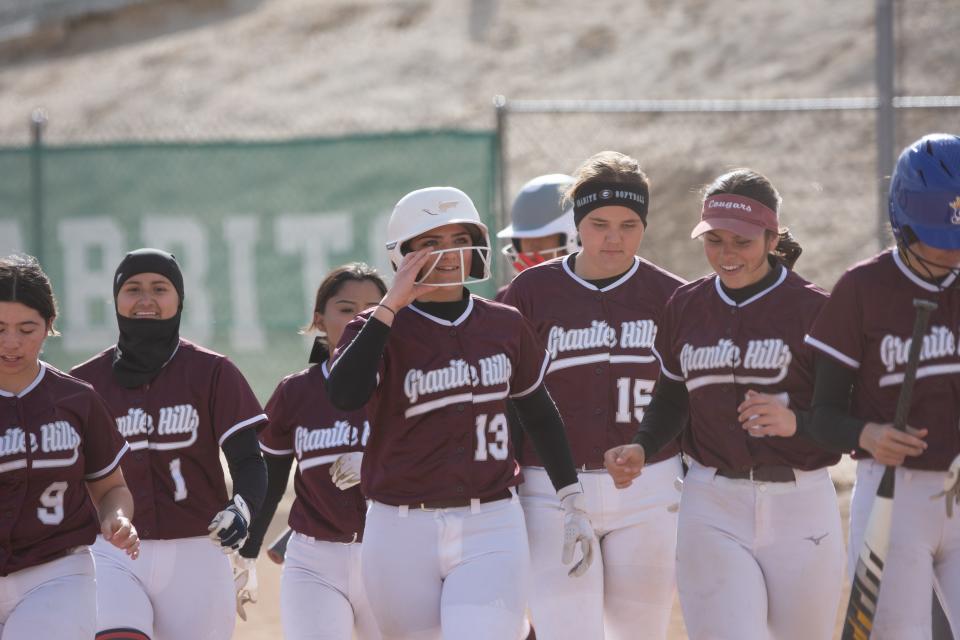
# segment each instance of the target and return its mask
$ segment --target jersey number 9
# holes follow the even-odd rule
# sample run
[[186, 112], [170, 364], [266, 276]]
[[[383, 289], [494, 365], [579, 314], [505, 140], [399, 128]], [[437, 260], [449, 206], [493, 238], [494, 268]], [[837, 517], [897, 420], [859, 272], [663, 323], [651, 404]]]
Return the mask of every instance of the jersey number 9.
[[64, 515], [64, 495], [69, 483], [63, 481], [60, 481], [50, 484], [40, 497], [39, 501], [41, 505], [37, 510], [37, 517], [43, 524], [50, 525], [56, 525], [62, 522]]

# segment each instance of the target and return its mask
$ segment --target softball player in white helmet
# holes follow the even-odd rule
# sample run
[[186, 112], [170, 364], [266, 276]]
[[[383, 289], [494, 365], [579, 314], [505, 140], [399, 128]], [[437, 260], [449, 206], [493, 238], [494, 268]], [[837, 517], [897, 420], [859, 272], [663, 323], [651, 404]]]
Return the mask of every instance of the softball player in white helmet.
[[578, 501], [581, 492], [560, 417], [543, 384], [548, 355], [531, 327], [516, 309], [469, 294], [463, 283], [489, 278], [489, 235], [469, 197], [457, 188], [438, 187], [413, 191], [398, 202], [389, 221], [387, 247], [398, 274], [377, 308], [362, 313], [347, 326], [336, 351], [326, 389], [334, 405], [348, 411], [365, 405], [372, 427], [363, 458], [361, 488], [372, 502], [367, 516], [361, 562], [364, 585], [383, 639], [497, 640], [521, 637], [529, 580], [529, 558], [523, 514], [514, 488], [521, 480], [506, 416], [506, 399], [512, 399], [529, 437], [536, 443], [565, 512], [563, 556], [570, 564], [579, 545], [583, 557], [573, 571], [584, 572], [592, 559], [593, 539], [589, 522]]

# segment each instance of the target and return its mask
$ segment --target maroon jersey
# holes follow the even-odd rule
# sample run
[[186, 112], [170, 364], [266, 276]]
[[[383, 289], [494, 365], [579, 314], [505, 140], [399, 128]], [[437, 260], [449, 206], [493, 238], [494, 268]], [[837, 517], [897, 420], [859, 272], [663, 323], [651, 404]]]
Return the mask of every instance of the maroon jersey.
[[689, 394], [691, 426], [683, 434], [683, 450], [702, 464], [729, 470], [743, 471], [758, 465], [788, 465], [798, 469], [809, 470], [835, 464], [840, 456], [825, 451], [805, 436], [753, 438], [740, 426], [737, 407], [744, 401], [747, 390], [776, 395], [785, 394], [791, 410], [810, 410], [813, 391], [813, 352], [804, 342], [804, 337], [828, 297], [824, 291], [784, 268], [779, 277], [771, 286], [739, 304], [727, 296], [715, 274], [681, 287], [668, 302], [655, 343], [664, 376], [685, 383]]
[[335, 542], [348, 542], [361, 539], [364, 525], [366, 504], [359, 486], [344, 490], [337, 488], [329, 474], [330, 466], [341, 454], [361, 450], [369, 435], [369, 424], [364, 410], [342, 411], [333, 406], [324, 390], [328, 372], [326, 362], [282, 379], [267, 404], [268, 426], [260, 434], [261, 450], [269, 456], [296, 456], [297, 466], [294, 480], [295, 498], [289, 517], [289, 525], [296, 531], [320, 540]]
[[[571, 268], [567, 256], [523, 270], [513, 281], [504, 299], [505, 303], [515, 306], [532, 324], [546, 345], [551, 358], [546, 384], [562, 415], [576, 466], [601, 467], [605, 450], [630, 442], [636, 432], [661, 368], [652, 351], [657, 330], [657, 321], [667, 301], [684, 280], [639, 258], [635, 258], [633, 267], [620, 279], [601, 289], [577, 276]], [[525, 441], [520, 458], [522, 465], [542, 465], [531, 444]], [[656, 462], [678, 454], [680, 445], [674, 441], [650, 461]]]
[[[541, 385], [549, 359], [532, 328], [516, 309], [471, 295], [464, 313], [452, 323], [410, 306], [397, 312], [380, 364], [378, 384], [366, 408], [373, 426], [362, 464], [362, 487], [364, 495], [381, 502], [398, 505], [446, 499], [491, 497], [521, 481], [506, 416], [506, 399], [528, 396]], [[349, 345], [371, 314], [371, 309], [354, 319], [346, 328], [336, 355]]]
[[[896, 251], [887, 251], [852, 267], [837, 282], [830, 300], [814, 324], [806, 341], [816, 349], [857, 372], [851, 406], [851, 415], [869, 422], [892, 423], [907, 362], [915, 314], [913, 300], [919, 298], [934, 301], [938, 306], [931, 316], [920, 354], [920, 361], [907, 422], [910, 426], [930, 430], [925, 439], [929, 446], [920, 456], [906, 458], [904, 466], [917, 469], [946, 470], [960, 449], [960, 292], [951, 274], [942, 284], [948, 290], [942, 291], [911, 272]], [[866, 451], [857, 451], [857, 457], [870, 457]]]
[[122, 387], [113, 379], [112, 366], [115, 348], [110, 348], [72, 370], [72, 374], [91, 383], [107, 402], [120, 433], [130, 445], [131, 454], [124, 458], [122, 467], [136, 505], [134, 523], [142, 539], [172, 539], [207, 535], [207, 528], [213, 516], [223, 508], [228, 499], [219, 453], [220, 445], [231, 435], [244, 428], [253, 428], [267, 419], [242, 373], [225, 357], [182, 339], [176, 353], [151, 383], [132, 389]]
[[2, 576], [55, 559], [74, 546], [92, 544], [101, 529], [93, 506], [84, 483], [105, 478], [115, 470], [128, 447], [114, 427], [111, 416], [103, 401], [89, 385], [41, 362], [39, 375], [26, 389], [15, 395], [0, 390], [0, 572]]

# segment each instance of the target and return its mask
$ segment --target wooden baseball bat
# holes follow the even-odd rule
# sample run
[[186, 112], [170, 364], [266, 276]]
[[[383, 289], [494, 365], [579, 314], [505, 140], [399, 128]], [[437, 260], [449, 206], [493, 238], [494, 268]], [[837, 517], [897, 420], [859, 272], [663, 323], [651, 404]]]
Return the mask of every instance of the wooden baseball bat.
[[276, 564], [283, 564], [288, 542], [292, 533], [292, 529], [288, 528], [270, 544], [267, 550], [268, 557]]

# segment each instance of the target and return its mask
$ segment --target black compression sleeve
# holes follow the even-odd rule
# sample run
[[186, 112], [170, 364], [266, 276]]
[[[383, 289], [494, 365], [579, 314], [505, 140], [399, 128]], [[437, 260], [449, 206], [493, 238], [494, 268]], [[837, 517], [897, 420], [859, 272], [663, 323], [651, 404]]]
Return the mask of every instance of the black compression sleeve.
[[852, 391], [856, 378], [856, 372], [842, 365], [828, 356], [817, 354], [815, 358], [815, 381], [812, 411], [812, 419], [804, 426], [806, 435], [828, 450], [841, 453], [847, 453], [858, 448], [860, 434], [866, 421], [853, 417], [850, 413], [850, 406]]
[[684, 382], [672, 380], [661, 374], [658, 379], [651, 401], [646, 410], [633, 442], [642, 445], [646, 459], [652, 458], [665, 446], [679, 435], [687, 425], [689, 414], [689, 395]]
[[224, 441], [222, 447], [233, 482], [233, 492], [242, 496], [251, 511], [251, 517], [255, 516], [262, 506], [267, 484], [267, 475], [257, 436], [256, 429], [248, 428], [235, 433]]
[[370, 317], [350, 344], [334, 363], [327, 380], [326, 389], [331, 402], [338, 408], [344, 410], [354, 410], [362, 408], [368, 401], [377, 385], [377, 374], [380, 360], [389, 337], [390, 327], [375, 318]]
[[256, 558], [260, 552], [264, 537], [275, 514], [277, 508], [285, 492], [293, 462], [293, 456], [269, 456], [264, 456], [267, 472], [267, 487], [262, 507], [254, 518], [249, 528], [249, 536], [245, 544], [240, 550], [240, 555], [247, 558]]
[[545, 385], [541, 384], [535, 391], [525, 397], [512, 400], [517, 416], [524, 430], [531, 440], [555, 489], [559, 489], [579, 481], [560, 414]]

